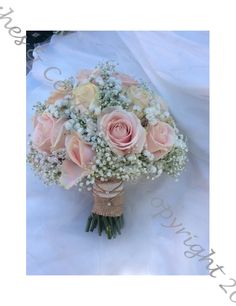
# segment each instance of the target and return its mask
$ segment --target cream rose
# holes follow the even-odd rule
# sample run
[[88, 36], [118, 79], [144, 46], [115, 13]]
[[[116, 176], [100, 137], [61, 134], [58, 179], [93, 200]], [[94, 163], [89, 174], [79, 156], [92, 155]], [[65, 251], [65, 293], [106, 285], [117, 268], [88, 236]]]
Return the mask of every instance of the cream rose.
[[89, 82], [90, 83], [81, 84], [76, 87], [73, 91], [74, 96], [76, 105], [80, 106], [81, 110], [83, 111], [89, 108], [90, 105], [95, 103], [97, 99], [98, 95], [98, 90], [97, 86]]
[[60, 178], [60, 182], [67, 190], [73, 186], [77, 183], [79, 179], [89, 174], [91, 170], [90, 169], [90, 165], [92, 160], [94, 156], [94, 152], [91, 145], [83, 141], [78, 133], [75, 132], [66, 136], [65, 142], [66, 152], [68, 156], [68, 159], [64, 160], [62, 166], [62, 173]]
[[35, 116], [33, 119], [34, 126], [34, 130], [32, 135], [32, 139], [33, 145], [38, 151], [49, 153], [58, 149], [64, 148], [65, 144], [65, 133], [64, 124], [66, 120], [64, 118], [56, 119], [50, 114], [45, 113], [45, 114]]
[[147, 150], [151, 152], [157, 159], [159, 159], [165, 156], [172, 148], [174, 144], [175, 140], [175, 133], [173, 128], [168, 124], [164, 122], [160, 121], [159, 121], [154, 125], [152, 125], [148, 126], [147, 135], [147, 140], [146, 142], [147, 146]]
[[142, 108], [147, 107], [150, 99], [150, 93], [143, 88], [135, 86], [128, 87], [127, 94], [133, 104], [138, 105]]
[[140, 121], [134, 113], [128, 112], [124, 110], [114, 110], [109, 113], [103, 115], [100, 121], [100, 129], [105, 134], [105, 138], [111, 149], [115, 153], [119, 155], [123, 156], [130, 153], [140, 153], [143, 149], [145, 143], [146, 137], [146, 131], [142, 126]]

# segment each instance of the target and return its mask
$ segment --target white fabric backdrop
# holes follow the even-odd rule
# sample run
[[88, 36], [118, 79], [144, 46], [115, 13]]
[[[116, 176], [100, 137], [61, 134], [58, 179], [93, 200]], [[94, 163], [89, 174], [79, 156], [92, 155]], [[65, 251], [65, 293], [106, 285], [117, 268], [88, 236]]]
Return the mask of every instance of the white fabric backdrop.
[[126, 185], [125, 202], [125, 226], [122, 235], [111, 241], [104, 236], [100, 237], [95, 233], [85, 233], [84, 228], [93, 203], [90, 192], [79, 193], [75, 188], [67, 191], [57, 186], [45, 187], [27, 166], [27, 274], [207, 274], [205, 264], [185, 257], [184, 253], [187, 249], [183, 244], [184, 236], [176, 235], [173, 230], [164, 228], [160, 224], [163, 219], [151, 217], [156, 212], [150, 202], [153, 197], [161, 198], [165, 203], [170, 204], [177, 218], [189, 232], [197, 236], [193, 241], [208, 250], [209, 231], [208, 208], [208, 116], [209, 112], [208, 77], [208, 32], [77, 32], [63, 36], [53, 36], [51, 42], [39, 47], [34, 53], [36, 58], [32, 70], [27, 77], [27, 132], [31, 132], [32, 105], [37, 101], [43, 101], [52, 90], [53, 82], [45, 79], [44, 72], [48, 67], [57, 67], [62, 71], [61, 75], [54, 69], [47, 74], [55, 81], [76, 75], [79, 70], [85, 68], [93, 68], [99, 61], [112, 59], [120, 63], [119, 70], [147, 81], [162, 94], [183, 133], [187, 135], [190, 149], [189, 162], [185, 171], [178, 182], [165, 175], [155, 182], [145, 182], [135, 185]]

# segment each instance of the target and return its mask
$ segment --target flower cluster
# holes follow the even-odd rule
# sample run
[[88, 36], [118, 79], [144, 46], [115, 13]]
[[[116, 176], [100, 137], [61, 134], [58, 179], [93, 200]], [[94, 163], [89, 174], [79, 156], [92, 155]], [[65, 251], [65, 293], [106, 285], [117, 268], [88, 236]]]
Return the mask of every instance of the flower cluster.
[[72, 79], [68, 80], [54, 91], [44, 103], [38, 102], [35, 106], [35, 115], [33, 119], [33, 130], [30, 142], [30, 150], [28, 154], [28, 161], [39, 176], [47, 183], [57, 183], [68, 189], [76, 185], [80, 190], [84, 187], [91, 190], [95, 180], [108, 181], [113, 178], [125, 181], [136, 180], [142, 176], [152, 179], [156, 179], [164, 172], [177, 178], [184, 168], [187, 158], [187, 146], [184, 137], [177, 128], [173, 119], [170, 114], [166, 105], [160, 96], [155, 93], [145, 84], [138, 82], [128, 75], [116, 71], [116, 65], [107, 61], [99, 65], [93, 70], [82, 70], [77, 76], [77, 83]]
[[37, 175], [41, 177], [45, 184], [49, 185], [53, 183], [59, 183], [59, 181], [61, 174], [61, 167], [62, 163], [65, 159], [65, 155], [66, 155], [65, 149], [58, 150], [49, 154], [45, 152], [40, 152], [33, 147], [32, 142], [30, 142], [30, 152], [28, 153], [27, 160], [33, 167]]

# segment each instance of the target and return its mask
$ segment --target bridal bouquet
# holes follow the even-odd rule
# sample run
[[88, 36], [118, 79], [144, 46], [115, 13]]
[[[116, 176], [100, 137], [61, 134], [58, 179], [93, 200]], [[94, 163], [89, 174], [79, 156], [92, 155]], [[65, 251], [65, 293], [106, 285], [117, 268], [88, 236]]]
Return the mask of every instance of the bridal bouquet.
[[154, 180], [164, 173], [177, 178], [183, 169], [187, 159], [187, 146], [184, 137], [179, 131], [162, 98], [152, 90], [145, 83], [139, 82], [127, 75], [116, 71], [116, 65], [107, 61], [99, 65], [93, 70], [82, 70], [78, 75], [76, 81], [72, 78], [61, 82], [55, 90], [43, 104], [39, 102], [34, 106], [35, 112], [33, 119], [33, 131], [30, 137], [29, 150], [27, 158], [32, 167], [46, 184], [56, 183], [67, 189], [76, 186], [80, 191], [86, 189], [93, 192], [94, 203], [91, 214], [88, 219], [86, 230], [93, 231], [96, 227], [100, 236], [104, 230], [110, 240], [120, 233], [123, 226], [124, 182], [129, 181], [135, 181], [141, 177]]

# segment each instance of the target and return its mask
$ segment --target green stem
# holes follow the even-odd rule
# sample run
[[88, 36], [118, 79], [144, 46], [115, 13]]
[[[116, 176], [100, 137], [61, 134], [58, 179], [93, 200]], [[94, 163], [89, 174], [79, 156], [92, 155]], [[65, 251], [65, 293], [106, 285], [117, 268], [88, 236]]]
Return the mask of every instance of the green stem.
[[92, 215], [90, 215], [87, 221], [86, 228], [86, 232], [90, 231], [89, 230], [92, 219]]
[[121, 230], [124, 225], [123, 215], [114, 217], [98, 215], [94, 213], [92, 213], [89, 217], [86, 226], [86, 232], [90, 232], [89, 231], [93, 232], [95, 228], [98, 228], [98, 233], [101, 237], [103, 230], [107, 236], [108, 239], [116, 238], [117, 234], [121, 235]]
[[103, 228], [101, 217], [102, 216], [98, 215], [98, 230], [99, 236], [101, 236]]

